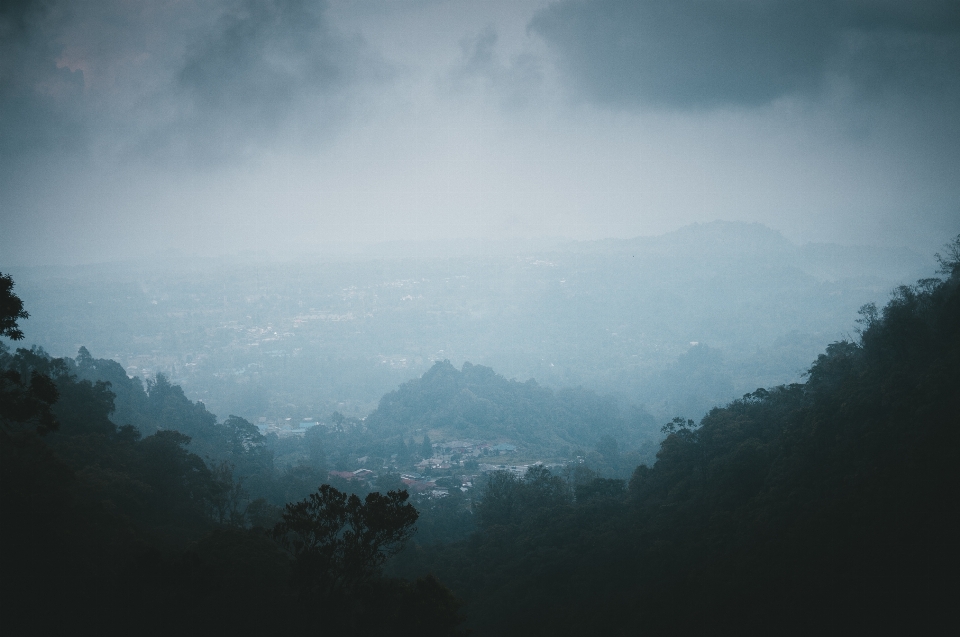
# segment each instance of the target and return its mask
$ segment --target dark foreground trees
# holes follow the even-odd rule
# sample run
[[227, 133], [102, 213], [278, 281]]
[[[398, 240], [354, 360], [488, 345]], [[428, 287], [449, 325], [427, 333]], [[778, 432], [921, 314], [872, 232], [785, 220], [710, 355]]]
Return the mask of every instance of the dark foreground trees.
[[[109, 388], [54, 375], [59, 390], [62, 430], [42, 437], [29, 428], [13, 436], [3, 430], [0, 571], [16, 590], [1, 599], [0, 617], [30, 621], [29, 630], [10, 630], [12, 634], [117, 628], [127, 634], [455, 634], [459, 620], [458, 604], [449, 590], [424, 572], [435, 572], [465, 598], [474, 628], [486, 635], [675, 634], [878, 632], [928, 633], [953, 620], [960, 531], [960, 482], [955, 478], [960, 445], [960, 239], [942, 265], [947, 278], [899, 288], [885, 308], [864, 308], [859, 340], [832, 344], [811, 367], [807, 382], [754, 392], [708, 414], [699, 424], [678, 419], [669, 425], [655, 465], [637, 467], [626, 490], [621, 482], [574, 475], [569, 485], [542, 467], [521, 478], [497, 473], [475, 509], [479, 531], [463, 543], [400, 552], [389, 573], [408, 575], [408, 581], [381, 575], [382, 559], [406, 537], [416, 517], [400, 492], [359, 500], [327, 487], [287, 509], [275, 533], [221, 527], [209, 515], [203, 466], [185, 450], [186, 440], [173, 433], [139, 439], [135, 430], [108, 426]], [[37, 353], [19, 349], [15, 357], [0, 351], [1, 366], [27, 378], [46, 363]]]
[[[56, 429], [59, 424], [52, 412], [52, 405], [58, 400], [58, 390], [49, 375], [38, 369], [29, 369], [23, 364], [11, 365], [0, 367], [0, 426], [3, 435], [16, 435], [25, 431], [34, 431], [42, 435]], [[16, 341], [24, 339], [24, 335], [17, 321], [30, 317], [23, 307], [22, 300], [13, 292], [14, 284], [10, 276], [0, 272], [0, 336]], [[6, 354], [6, 346], [0, 341], [0, 357]]]
[[418, 513], [408, 501], [407, 491], [391, 491], [384, 495], [376, 492], [368, 494], [363, 502], [356, 494], [348, 495], [329, 485], [322, 485], [317, 492], [300, 502], [286, 505], [282, 521], [274, 527], [273, 536], [294, 557], [294, 582], [303, 593], [331, 594], [335, 592], [348, 592], [379, 577], [385, 559], [400, 549], [413, 532]]
[[898, 288], [885, 308], [864, 308], [859, 341], [834, 343], [812, 365], [805, 383], [759, 390], [711, 412], [698, 423], [678, 419], [667, 425], [655, 466], [637, 468], [625, 492], [612, 483], [591, 481], [574, 489], [575, 499], [539, 509], [522, 504], [522, 482], [508, 475], [493, 478], [478, 507], [480, 529], [468, 542], [401, 554], [396, 570], [412, 577], [421, 569], [433, 570], [466, 600], [471, 624], [480, 635], [675, 634], [812, 634], [824, 631], [930, 633], [952, 624], [960, 565], [960, 482], [956, 476], [960, 446], [960, 237], [941, 264], [945, 277]]
[[18, 324], [19, 319], [28, 319], [29, 315], [24, 309], [22, 301], [13, 291], [14, 283], [10, 276], [0, 272], [0, 335], [15, 340], [22, 340], [24, 335]]
[[348, 495], [329, 485], [323, 485], [313, 494], [299, 502], [286, 505], [282, 518], [271, 534], [292, 558], [290, 580], [296, 589], [301, 610], [297, 623], [307, 628], [348, 634], [371, 635], [391, 634], [456, 635], [462, 619], [459, 602], [449, 590], [431, 575], [410, 582], [382, 577], [382, 567], [386, 559], [397, 552], [414, 532], [418, 513], [408, 501], [407, 491], [391, 491], [385, 494], [369, 493], [364, 500], [353, 494]]
[[271, 530], [216, 529], [186, 550], [167, 552], [155, 550], [140, 554], [122, 573], [117, 617], [123, 619], [112, 628], [136, 632], [146, 625], [160, 634], [231, 634], [248, 635], [297, 634], [365, 636], [370, 635], [418, 635], [445, 637], [459, 635], [463, 618], [460, 603], [448, 588], [430, 575], [410, 581], [382, 576], [381, 564], [410, 534], [418, 513], [407, 501], [407, 492], [371, 493], [363, 500], [324, 484], [307, 499], [286, 506], [282, 521]]
[[[382, 561], [407, 538], [418, 515], [403, 492], [373, 493], [363, 501], [324, 485], [313, 498], [289, 506], [276, 535], [256, 524], [273, 517], [265, 499], [246, 507], [243, 484], [233, 477], [235, 470], [267, 492], [271, 482], [272, 460], [256, 427], [236, 416], [221, 423], [200, 404], [190, 402], [179, 388], [159, 377], [147, 391], [112, 361], [94, 360], [84, 348], [75, 360], [51, 358], [39, 348], [11, 351], [0, 341], [0, 583], [0, 628], [6, 634], [222, 634], [455, 635], [462, 620], [457, 599], [432, 576], [410, 582], [381, 576]], [[27, 317], [8, 277], [0, 274], [0, 335], [20, 339], [17, 321]]]

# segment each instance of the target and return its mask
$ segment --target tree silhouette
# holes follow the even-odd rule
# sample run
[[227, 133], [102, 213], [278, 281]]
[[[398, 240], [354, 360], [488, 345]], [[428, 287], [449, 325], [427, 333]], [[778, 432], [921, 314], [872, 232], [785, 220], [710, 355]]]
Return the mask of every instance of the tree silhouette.
[[944, 246], [945, 256], [938, 253], [935, 256], [940, 267], [939, 273], [952, 277], [957, 277], [960, 273], [960, 234]]
[[21, 319], [26, 319], [30, 316], [23, 308], [23, 301], [13, 292], [14, 282], [9, 275], [0, 273], [0, 336], [4, 336], [14, 340], [22, 340], [24, 336], [23, 332], [19, 329], [17, 321]]
[[282, 515], [283, 520], [275, 526], [273, 533], [277, 540], [295, 558], [293, 578], [302, 592], [334, 593], [352, 590], [358, 585], [379, 577], [385, 559], [398, 551], [415, 530], [414, 525], [418, 517], [416, 509], [409, 503], [407, 491], [391, 491], [384, 495], [376, 492], [368, 494], [363, 502], [357, 495], [348, 495], [325, 483], [306, 499], [286, 506]]
[[[6, 430], [33, 428], [42, 435], [57, 429], [59, 425], [51, 407], [59, 398], [57, 387], [44, 368], [45, 359], [32, 350], [19, 349], [16, 355], [9, 357], [7, 347], [0, 342], [0, 361], [5, 369], [0, 369], [0, 423]], [[24, 310], [22, 301], [13, 291], [14, 283], [10, 276], [0, 272], [0, 335], [15, 340], [22, 340], [24, 336], [18, 325], [18, 320], [28, 318], [29, 314]], [[59, 368], [51, 371], [64, 371]]]

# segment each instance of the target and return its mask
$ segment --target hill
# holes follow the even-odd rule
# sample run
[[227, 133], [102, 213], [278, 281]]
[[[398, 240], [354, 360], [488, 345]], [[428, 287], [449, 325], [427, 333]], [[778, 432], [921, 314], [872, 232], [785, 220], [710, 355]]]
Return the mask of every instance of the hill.
[[427, 434], [435, 439], [467, 438], [513, 442], [524, 455], [570, 456], [575, 448], [591, 448], [604, 437], [614, 438], [622, 447], [636, 450], [653, 450], [661, 437], [655, 419], [641, 409], [621, 406], [613, 397], [603, 397], [589, 390], [577, 389], [552, 390], [531, 380], [524, 382], [506, 379], [488, 367], [466, 363], [458, 371], [449, 361], [438, 362], [419, 378], [408, 381], [382, 398], [377, 408], [364, 421], [374, 435], [381, 438]]
[[960, 533], [960, 483], [954, 478], [960, 443], [960, 236], [942, 262], [945, 280], [929, 279], [898, 288], [885, 308], [863, 307], [858, 340], [833, 342], [810, 367], [806, 382], [757, 390], [710, 412], [698, 423], [677, 418], [663, 429], [667, 433], [653, 466], [639, 465], [627, 485], [603, 479], [570, 484], [540, 468], [519, 480], [508, 475], [494, 476], [479, 497], [479, 531], [466, 543], [408, 551], [395, 565], [398, 572], [434, 571], [464, 597], [478, 635], [775, 633], [804, 634], [824, 630], [926, 632], [951, 624], [960, 556], [955, 541]]

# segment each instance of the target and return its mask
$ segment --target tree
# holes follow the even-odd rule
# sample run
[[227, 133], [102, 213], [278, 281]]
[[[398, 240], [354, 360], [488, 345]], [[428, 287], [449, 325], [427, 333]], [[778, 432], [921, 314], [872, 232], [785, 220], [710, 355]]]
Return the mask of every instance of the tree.
[[618, 499], [624, 496], [625, 490], [625, 480], [619, 479], [595, 478], [589, 482], [575, 487], [576, 500], [579, 504], [594, 499]]
[[179, 523], [196, 524], [208, 519], [208, 514], [212, 513], [211, 499], [214, 489], [214, 481], [209, 469], [202, 459], [184, 448], [192, 441], [189, 436], [173, 430], [162, 430], [136, 443], [137, 457], [136, 462], [137, 478], [150, 487], [148, 504], [153, 515], [158, 519], [175, 520]]
[[397, 473], [381, 472], [378, 476], [375, 483], [376, 488], [381, 492], [388, 492], [394, 490], [404, 490], [404, 484], [402, 481], [401, 475]]
[[58, 428], [59, 424], [52, 410], [53, 405], [57, 402], [59, 395], [56, 385], [50, 377], [36, 371], [31, 371], [29, 383], [16, 369], [0, 370], [0, 423], [4, 428], [15, 429], [26, 427], [35, 429], [38, 434], [43, 435]]
[[410, 463], [411, 450], [404, 441], [401, 435], [397, 449], [397, 457], [396, 461], [399, 466], [404, 466]]
[[425, 434], [421, 447], [421, 454], [423, 458], [428, 459], [433, 457], [433, 450], [432, 443], [428, 435]]
[[532, 465], [527, 470], [522, 479], [523, 491], [523, 503], [527, 509], [535, 509], [561, 506], [570, 502], [569, 488], [562, 478], [553, 474], [544, 465]]
[[[0, 371], [0, 425], [9, 430], [31, 426], [41, 435], [57, 429], [59, 424], [51, 409], [59, 396], [56, 385], [50, 376], [50, 372], [57, 374], [66, 373], [62, 361], [53, 365], [41, 350], [35, 348], [31, 350], [19, 349], [14, 357], [9, 357], [7, 346], [0, 342], [0, 359], [3, 367]], [[21, 340], [25, 337], [18, 325], [18, 320], [28, 318], [29, 314], [24, 310], [22, 301], [13, 291], [14, 283], [10, 276], [0, 272], [0, 335], [15, 340]]]
[[521, 478], [508, 471], [498, 471], [490, 473], [477, 501], [474, 506], [478, 524], [482, 528], [519, 523], [527, 516], [543, 510], [565, 505], [570, 503], [570, 490], [565, 481], [559, 476], [554, 475], [543, 465], [532, 465]]
[[319, 426], [315, 426], [308, 429], [305, 434], [303, 440], [307, 450], [309, 462], [313, 467], [322, 470], [326, 467], [327, 463], [326, 453], [324, 448], [325, 436], [324, 428]]
[[506, 525], [516, 520], [519, 511], [520, 503], [520, 480], [512, 473], [508, 471], [496, 471], [489, 474], [486, 483], [482, 489], [480, 497], [474, 506], [479, 527], [486, 528], [498, 525]]
[[245, 419], [231, 414], [218, 428], [221, 439], [220, 443], [225, 451], [235, 457], [241, 457], [253, 450], [261, 450], [265, 445], [265, 439], [257, 427]]
[[23, 309], [23, 301], [13, 292], [14, 282], [9, 275], [0, 273], [0, 336], [4, 336], [13, 340], [22, 340], [24, 336], [23, 332], [19, 329], [17, 320], [29, 318], [29, 314]]
[[209, 498], [212, 511], [219, 524], [242, 528], [246, 523], [243, 504], [249, 500], [248, 494], [243, 486], [243, 475], [235, 481], [233, 475], [233, 467], [228, 461], [221, 461], [213, 466], [211, 470], [211, 481]]
[[960, 273], [960, 234], [949, 243], [944, 246], [945, 256], [938, 253], [935, 256], [940, 267], [939, 273], [952, 277], [957, 277]]
[[377, 578], [387, 557], [396, 553], [413, 533], [418, 513], [408, 501], [407, 491], [391, 491], [384, 495], [376, 492], [368, 494], [363, 502], [357, 495], [348, 495], [326, 483], [305, 500], [286, 505], [281, 522], [274, 527], [273, 536], [294, 558], [293, 578], [302, 593], [317, 592], [324, 594], [352, 591], [360, 584]]

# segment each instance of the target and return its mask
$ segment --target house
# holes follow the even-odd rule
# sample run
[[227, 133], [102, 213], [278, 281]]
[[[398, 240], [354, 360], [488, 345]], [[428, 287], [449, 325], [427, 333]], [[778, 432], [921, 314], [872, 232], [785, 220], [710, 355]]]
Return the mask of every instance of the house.
[[436, 483], [433, 481], [418, 480], [413, 478], [403, 477], [400, 479], [407, 488], [409, 492], [416, 493], [421, 493], [428, 490], [433, 491], [436, 487]]

